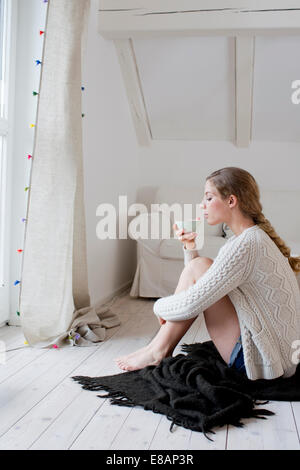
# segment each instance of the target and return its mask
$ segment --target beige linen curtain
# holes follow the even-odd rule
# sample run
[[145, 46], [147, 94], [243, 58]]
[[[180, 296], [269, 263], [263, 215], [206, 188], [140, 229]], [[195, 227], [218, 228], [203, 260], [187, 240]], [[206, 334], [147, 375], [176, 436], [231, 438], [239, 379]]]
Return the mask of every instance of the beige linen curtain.
[[83, 180], [82, 118], [81, 72], [84, 39], [87, 32], [87, 20], [90, 8], [90, 0], [49, 0], [47, 17], [35, 138], [26, 227], [25, 241], [20, 290], [20, 312], [22, 329], [29, 345], [39, 347], [53, 347], [71, 344], [87, 346], [104, 339], [106, 329], [120, 324], [118, 316], [114, 314], [106, 307], [91, 307], [88, 287]]

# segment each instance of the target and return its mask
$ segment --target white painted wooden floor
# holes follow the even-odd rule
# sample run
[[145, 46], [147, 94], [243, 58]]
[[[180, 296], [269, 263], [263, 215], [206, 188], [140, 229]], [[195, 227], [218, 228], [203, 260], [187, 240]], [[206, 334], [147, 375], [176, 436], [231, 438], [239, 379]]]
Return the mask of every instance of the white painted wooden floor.
[[[21, 329], [7, 326], [0, 329], [0, 340], [5, 342], [7, 350], [22, 348], [6, 353], [6, 364], [0, 366], [0, 449], [81, 449], [142, 450], [255, 449], [300, 449], [299, 439], [300, 427], [300, 402], [273, 402], [268, 404], [267, 408], [277, 413], [266, 420], [254, 419], [243, 420], [246, 424], [244, 428], [225, 427], [217, 429], [212, 443], [201, 434], [174, 425], [173, 432], [169, 431], [171, 422], [162, 415], [147, 411], [140, 407], [129, 408], [111, 405], [108, 399], [97, 398], [97, 392], [85, 391], [69, 377], [76, 375], [85, 375], [94, 376], [121, 373], [113, 361], [113, 357], [132, 352], [147, 344], [160, 328], [158, 322], [152, 311], [153, 299], [132, 299], [127, 292], [113, 303], [112, 310], [120, 315], [121, 326], [107, 330], [107, 339], [96, 347], [82, 348], [71, 347], [58, 350], [36, 350], [24, 345], [24, 339]], [[207, 334], [202, 319], [198, 318], [184, 337], [180, 344], [207, 340]], [[178, 344], [174, 355], [181, 352]]]

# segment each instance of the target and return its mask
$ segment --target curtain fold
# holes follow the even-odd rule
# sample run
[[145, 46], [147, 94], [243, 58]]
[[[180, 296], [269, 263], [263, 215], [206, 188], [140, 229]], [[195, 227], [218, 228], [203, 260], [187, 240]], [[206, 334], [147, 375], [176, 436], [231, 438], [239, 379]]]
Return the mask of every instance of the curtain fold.
[[87, 20], [90, 7], [90, 0], [49, 0], [48, 7], [39, 99], [28, 205], [22, 273], [20, 289], [20, 303], [21, 325], [29, 345], [39, 347], [61, 346], [65, 344], [90, 345], [105, 338], [105, 329], [116, 326], [120, 324], [118, 316], [110, 312], [108, 307], [94, 307], [90, 305], [87, 264], [83, 176], [82, 122], [82, 68], [83, 40], [87, 27]]

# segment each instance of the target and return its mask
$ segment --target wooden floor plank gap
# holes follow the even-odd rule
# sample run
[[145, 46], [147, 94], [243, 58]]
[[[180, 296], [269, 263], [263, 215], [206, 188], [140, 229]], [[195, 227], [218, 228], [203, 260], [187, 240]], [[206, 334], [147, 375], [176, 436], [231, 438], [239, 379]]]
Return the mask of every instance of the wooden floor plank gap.
[[133, 409], [132, 407], [129, 411], [127, 418], [124, 420], [121, 426], [116, 434], [112, 440], [110, 445], [109, 448], [110, 450], [111, 448], [118, 437], [118, 436], [124, 427], [124, 426], [126, 422], [133, 410]]
[[152, 449], [151, 448], [151, 446], [155, 438], [157, 431], [158, 430], [160, 425], [163, 418], [163, 416], [162, 414], [155, 430], [152, 438], [149, 444], [149, 449], [146, 450]]
[[76, 441], [85, 430], [86, 428], [89, 424], [91, 422], [102, 407], [107, 401], [109, 399], [103, 399], [103, 401], [102, 401], [97, 409], [87, 422], [82, 428], [82, 429], [78, 435], [73, 439], [72, 443], [68, 446], [68, 450], [72, 450], [71, 449]]
[[294, 411], [293, 404], [294, 403], [290, 402], [292, 413], [294, 421], [297, 434], [299, 443], [300, 446], [300, 437], [298, 425], [295, 415]]

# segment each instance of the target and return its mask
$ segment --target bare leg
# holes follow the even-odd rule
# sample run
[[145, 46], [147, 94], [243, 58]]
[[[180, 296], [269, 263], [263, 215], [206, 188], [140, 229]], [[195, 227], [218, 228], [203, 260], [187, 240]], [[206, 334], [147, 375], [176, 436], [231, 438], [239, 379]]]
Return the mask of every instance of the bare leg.
[[[180, 340], [184, 335], [196, 318], [184, 321], [174, 322], [168, 321], [164, 324], [161, 327], [154, 339], [145, 347], [138, 350], [133, 353], [115, 359], [115, 361], [120, 368], [126, 370], [135, 370], [150, 365], [156, 365], [165, 357], [172, 355], [173, 351]], [[182, 271], [175, 293], [185, 290], [191, 285], [196, 282], [194, 270], [192, 268], [191, 262]], [[198, 276], [203, 275], [207, 268], [203, 262], [202, 270], [198, 272]]]
[[[154, 339], [145, 347], [138, 350], [131, 354], [114, 359], [118, 366], [124, 370], [135, 370], [140, 369], [149, 365], [157, 365], [164, 357], [171, 356], [176, 346], [197, 317], [191, 319], [182, 321], [168, 321], [162, 325]], [[232, 350], [240, 333], [239, 325], [236, 313], [234, 307], [229, 298], [226, 296], [204, 311], [206, 325], [211, 338], [225, 361], [229, 363], [229, 358]], [[178, 283], [175, 293], [185, 290], [199, 279], [211, 265], [213, 261], [208, 258], [199, 257], [193, 260], [183, 270]]]

